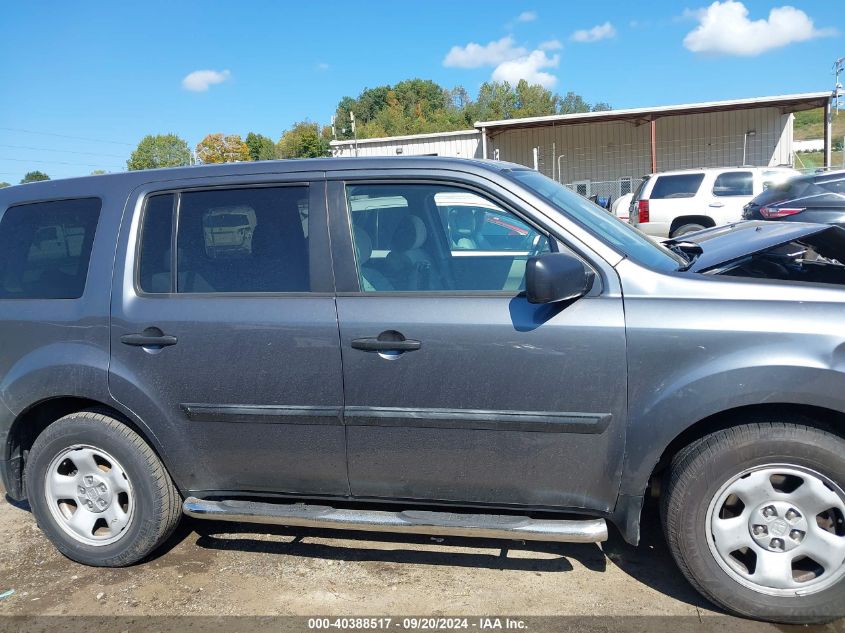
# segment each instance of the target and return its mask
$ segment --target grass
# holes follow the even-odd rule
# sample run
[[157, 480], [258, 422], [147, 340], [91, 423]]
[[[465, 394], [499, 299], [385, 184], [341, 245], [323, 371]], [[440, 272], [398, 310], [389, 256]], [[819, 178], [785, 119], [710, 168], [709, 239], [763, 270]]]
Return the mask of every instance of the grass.
[[[797, 169], [814, 169], [823, 166], [823, 152], [818, 151], [816, 152], [803, 152], [794, 154], [796, 158], [794, 166]], [[838, 168], [845, 168], [845, 164], [843, 164], [843, 151], [832, 151], [831, 167], [835, 169]]]
[[[794, 130], [794, 140], [803, 140], [820, 139], [824, 138], [824, 119], [822, 107], [817, 109], [809, 110], [795, 113]], [[832, 117], [832, 137], [834, 142], [842, 139], [845, 134], [845, 110], [840, 110], [840, 113], [833, 112]]]

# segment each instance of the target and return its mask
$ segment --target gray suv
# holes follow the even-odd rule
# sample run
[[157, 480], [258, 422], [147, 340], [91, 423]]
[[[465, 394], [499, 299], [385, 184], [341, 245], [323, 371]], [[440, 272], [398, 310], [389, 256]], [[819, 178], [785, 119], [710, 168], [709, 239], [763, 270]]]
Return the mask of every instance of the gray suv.
[[197, 518], [364, 530], [577, 542], [604, 541], [609, 520], [629, 543], [637, 544], [644, 496], [659, 493], [666, 539], [683, 573], [708, 599], [740, 615], [782, 622], [822, 622], [841, 616], [845, 605], [845, 229], [827, 225], [750, 222], [714, 228], [659, 245], [586, 200], [534, 171], [506, 163], [430, 158], [265, 162], [146, 171], [30, 184], [0, 190], [0, 471], [9, 498], [28, 501], [40, 527], [64, 555], [88, 565], [123, 566], [144, 559], [171, 534], [183, 513]]

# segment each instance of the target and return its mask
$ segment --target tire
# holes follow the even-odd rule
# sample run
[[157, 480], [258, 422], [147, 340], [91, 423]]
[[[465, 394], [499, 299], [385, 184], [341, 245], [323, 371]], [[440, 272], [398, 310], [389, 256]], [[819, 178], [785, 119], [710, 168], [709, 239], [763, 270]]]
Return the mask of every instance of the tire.
[[[795, 624], [825, 623], [845, 615], [845, 440], [831, 433], [798, 424], [760, 421], [719, 431], [698, 440], [678, 453], [670, 465], [661, 502], [661, 515], [666, 540], [674, 559], [689, 582], [709, 600], [737, 615], [775, 622]], [[817, 508], [828, 505], [829, 509], [817, 512]]]
[[671, 233], [670, 237], [674, 238], [690, 233], [706, 229], [703, 225], [693, 223], [689, 223], [678, 227], [673, 231]]
[[30, 506], [38, 524], [57, 549], [68, 558], [86, 565], [105, 567], [119, 567], [133, 564], [149, 555], [173, 533], [181, 517], [181, 499], [162, 463], [147, 443], [129, 427], [112, 417], [96, 411], [83, 411], [65, 416], [47, 427], [36, 439], [29, 453], [25, 468], [25, 480]]

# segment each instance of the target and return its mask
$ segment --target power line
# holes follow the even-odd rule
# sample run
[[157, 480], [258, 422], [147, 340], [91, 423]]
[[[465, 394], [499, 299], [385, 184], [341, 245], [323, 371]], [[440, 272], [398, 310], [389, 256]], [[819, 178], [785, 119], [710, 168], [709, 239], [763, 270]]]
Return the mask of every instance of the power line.
[[35, 163], [53, 165], [64, 165], [77, 166], [96, 167], [100, 168], [107, 167], [111, 169], [116, 169], [120, 170], [124, 167], [106, 166], [99, 164], [92, 164], [78, 163], [59, 161], [47, 161], [2, 157], [0, 156], [0, 161], [10, 161], [28, 163]]
[[12, 131], [31, 134], [50, 136], [69, 139], [111, 144], [130, 146], [134, 146], [134, 144], [130, 143], [107, 140], [82, 137], [46, 132], [42, 132], [16, 128], [6, 127], [0, 127], [0, 130]]
[[49, 148], [4, 144], [0, 144], [0, 147], [19, 149], [65, 153], [102, 157], [117, 158], [121, 159], [125, 156], [108, 154], [69, 150], [65, 150]]

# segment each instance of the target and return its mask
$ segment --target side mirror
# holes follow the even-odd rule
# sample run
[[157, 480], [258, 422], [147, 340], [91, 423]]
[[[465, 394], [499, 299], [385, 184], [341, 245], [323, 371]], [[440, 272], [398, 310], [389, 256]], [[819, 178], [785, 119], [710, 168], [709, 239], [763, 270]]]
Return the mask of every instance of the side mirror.
[[596, 274], [579, 259], [566, 253], [547, 253], [529, 258], [526, 267], [526, 293], [528, 301], [535, 304], [544, 304], [571, 300], [582, 296], [589, 292], [592, 287]]

